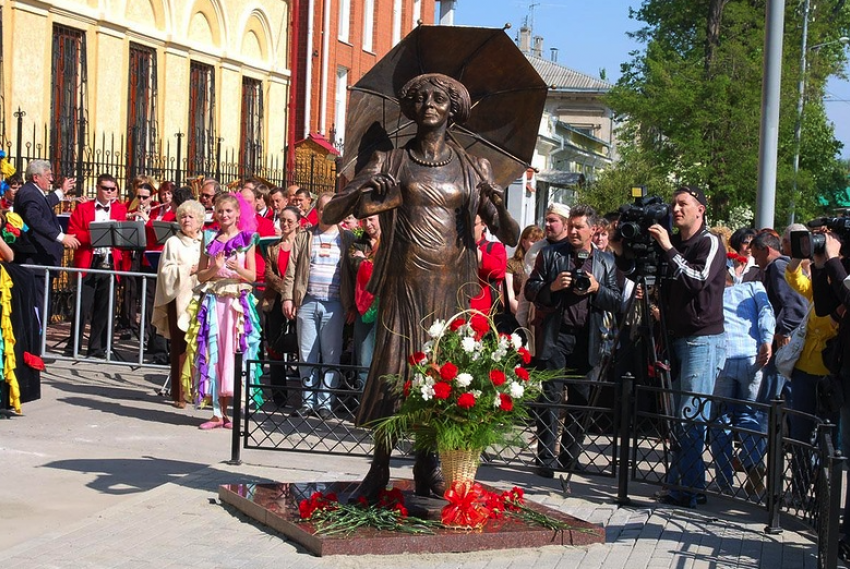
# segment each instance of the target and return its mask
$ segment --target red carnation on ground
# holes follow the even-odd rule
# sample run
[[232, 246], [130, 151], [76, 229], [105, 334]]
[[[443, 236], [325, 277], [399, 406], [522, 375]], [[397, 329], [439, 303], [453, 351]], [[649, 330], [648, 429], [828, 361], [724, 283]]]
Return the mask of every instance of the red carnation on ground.
[[462, 408], [467, 409], [471, 408], [476, 404], [475, 396], [471, 393], [463, 393], [458, 399], [458, 406]]
[[444, 400], [448, 398], [451, 392], [451, 384], [444, 382], [438, 382], [433, 386], [434, 392], [434, 398], [437, 399]]
[[451, 362], [446, 362], [440, 369], [440, 375], [443, 380], [450, 381], [456, 377], [458, 373], [458, 369], [456, 365]]
[[492, 383], [496, 386], [500, 386], [504, 384], [506, 380], [506, 376], [501, 370], [495, 369], [490, 372], [489, 376]]
[[409, 365], [416, 365], [426, 360], [426, 356], [422, 351], [418, 351], [409, 356], [408, 361]]
[[517, 376], [518, 377], [524, 381], [529, 381], [529, 371], [522, 367], [516, 367], [514, 371]]
[[462, 318], [456, 318], [450, 323], [449, 328], [452, 331], [456, 331], [464, 325], [466, 324], [466, 320]]
[[501, 411], [509, 412], [513, 410], [513, 400], [509, 395], [505, 394], [499, 394], [500, 400], [500, 405], [499, 407]]
[[531, 355], [529, 351], [524, 347], [522, 347], [517, 350], [517, 352], [520, 356], [524, 364], [529, 364], [531, 360]]
[[483, 314], [475, 313], [470, 319], [470, 326], [474, 332], [476, 340], [479, 340], [491, 329], [487, 318]]

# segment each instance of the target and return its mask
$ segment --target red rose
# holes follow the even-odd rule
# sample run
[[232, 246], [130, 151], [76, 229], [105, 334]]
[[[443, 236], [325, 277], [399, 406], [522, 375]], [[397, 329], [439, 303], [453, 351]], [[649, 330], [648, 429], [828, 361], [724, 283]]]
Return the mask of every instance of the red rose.
[[522, 347], [517, 350], [517, 352], [520, 356], [524, 364], [529, 364], [531, 360], [531, 355], [530, 353], [526, 348]]
[[501, 370], [495, 369], [490, 372], [489, 376], [492, 383], [496, 386], [500, 386], [504, 384], [506, 380], [506, 376]]
[[474, 406], [476, 402], [475, 397], [472, 393], [463, 393], [458, 399], [458, 406], [465, 409], [468, 409]]
[[490, 325], [488, 320], [482, 313], [475, 313], [470, 319], [469, 323], [475, 334], [475, 339], [480, 340], [490, 329]]
[[408, 380], [404, 383], [403, 389], [403, 393], [405, 398], [409, 397], [412, 385], [412, 381]]
[[440, 375], [443, 380], [450, 381], [456, 377], [458, 373], [458, 367], [451, 362], [447, 362], [440, 368]]
[[518, 377], [524, 381], [529, 381], [529, 373], [525, 368], [521, 367], [516, 367], [514, 371], [517, 376]]
[[438, 382], [433, 386], [434, 392], [434, 398], [437, 399], [444, 400], [448, 398], [451, 392], [451, 384], [444, 382]]
[[466, 323], [465, 319], [461, 318], [456, 318], [450, 323], [449, 328], [452, 331], [456, 331], [464, 325], [466, 324]]
[[408, 363], [411, 365], [418, 365], [426, 359], [426, 355], [420, 351], [416, 352], [409, 356]]
[[499, 408], [503, 411], [508, 412], [512, 411], [513, 407], [513, 402], [510, 396], [506, 394], [499, 394], [500, 400], [500, 404]]

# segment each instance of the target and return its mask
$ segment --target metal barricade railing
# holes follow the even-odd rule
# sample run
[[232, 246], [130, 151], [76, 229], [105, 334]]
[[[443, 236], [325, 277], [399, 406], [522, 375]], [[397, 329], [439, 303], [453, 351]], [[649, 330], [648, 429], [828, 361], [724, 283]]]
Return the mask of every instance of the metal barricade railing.
[[[85, 318], [90, 315], [81, 315], [82, 301], [82, 284], [85, 274], [108, 275], [110, 279], [108, 290], [107, 325], [107, 333], [105, 351], [105, 361], [111, 364], [135, 367], [151, 367], [166, 370], [166, 365], [147, 362], [144, 360], [145, 348], [145, 334], [148, 293], [149, 286], [155, 286], [156, 273], [111, 270], [90, 268], [54, 267], [31, 265], [20, 265], [35, 272], [44, 272], [44, 302], [40, 309], [41, 315], [50, 315], [49, 308], [51, 304], [51, 294], [50, 285], [52, 278], [62, 274], [73, 276], [73, 314], [81, 316], [72, 318], [72, 329], [68, 337], [72, 347], [69, 355], [65, 355], [64, 351], [56, 352], [49, 348], [48, 343], [50, 320], [49, 316], [43, 316], [41, 320], [41, 353], [57, 360], [68, 361], [104, 361], [99, 359], [84, 357], [80, 352], [83, 336]], [[139, 323], [138, 346], [133, 347], [133, 340], [129, 341], [127, 351], [135, 354], [135, 361], [128, 361], [120, 357], [115, 350], [115, 342], [116, 286], [118, 279], [127, 277], [141, 279], [141, 289], [139, 295]]]
[[[645, 385], [636, 385], [633, 376], [627, 375], [617, 382], [593, 382], [592, 388], [612, 390], [612, 401], [590, 406], [538, 402], [532, 405], [532, 418], [527, 425], [517, 425], [520, 446], [484, 450], [481, 462], [525, 468], [535, 466], [534, 438], [537, 432], [533, 414], [545, 408], [556, 408], [562, 422], [565, 414], [578, 417], [585, 413], [596, 417], [587, 421], [582, 432], [585, 442], [580, 461], [582, 474], [615, 476], [618, 484], [616, 502], [629, 503], [630, 485], [637, 482], [712, 494], [762, 507], [767, 513], [766, 531], [779, 532], [779, 511], [789, 514], [818, 531], [820, 567], [835, 567], [837, 535], [842, 499], [842, 458], [834, 451], [832, 425], [825, 424], [815, 416], [791, 411], [783, 401], [751, 405], [767, 417], [767, 433], [724, 424], [725, 429], [738, 441], [761, 439], [764, 444], [763, 467], [757, 474], [764, 475], [765, 488], [746, 487], [746, 482], [755, 483], [746, 472], [736, 474], [734, 487], [718, 485], [713, 474], [716, 467], [709, 440], [702, 455], [707, 474], [705, 488], [686, 488], [672, 484], [667, 478], [671, 457], [670, 444], [677, 426], [702, 420], [709, 437], [721, 424], [700, 419], [698, 414], [684, 420], [663, 412], [662, 398], [687, 394]], [[254, 397], [243, 397], [241, 436], [233, 438], [233, 455], [238, 457], [239, 448], [317, 452], [365, 456], [371, 452], [372, 442], [369, 432], [352, 424], [362, 390], [358, 382], [365, 367], [318, 365], [319, 373], [334, 371], [344, 378], [336, 388], [321, 388], [337, 399], [332, 414], [326, 417], [316, 415], [305, 417], [298, 414], [301, 396], [307, 390], [301, 385], [299, 368], [316, 365], [291, 362], [254, 361], [243, 371], [237, 371], [239, 384], [244, 379], [246, 388], [267, 394], [260, 405]], [[296, 402], [274, 402], [273, 391], [282, 387], [265, 383], [250, 370], [259, 369], [269, 370], [273, 366], [288, 366], [286, 388], [290, 396], [297, 394]], [[812, 442], [793, 440], [785, 434], [784, 425], [788, 414], [804, 415], [816, 428], [817, 438]], [[721, 410], [726, 406], [741, 403], [732, 399], [692, 394]], [[403, 456], [410, 455], [410, 441], [403, 441], [396, 450]], [[578, 385], [587, 381], [568, 378], [561, 381]]]

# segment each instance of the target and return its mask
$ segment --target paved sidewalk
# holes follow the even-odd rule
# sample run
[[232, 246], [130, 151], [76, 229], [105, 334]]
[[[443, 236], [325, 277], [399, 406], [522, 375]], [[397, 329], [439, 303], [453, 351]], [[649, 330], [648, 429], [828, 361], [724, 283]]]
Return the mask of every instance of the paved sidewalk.
[[[549, 546], [538, 549], [408, 556], [314, 557], [301, 548], [217, 501], [218, 484], [242, 482], [359, 480], [368, 468], [365, 459], [291, 452], [242, 451], [247, 464], [232, 466], [221, 461], [229, 457], [229, 432], [200, 432], [195, 426], [206, 416], [202, 411], [173, 409], [153, 392], [163, 377], [107, 366], [52, 364], [43, 381], [43, 399], [24, 406], [25, 416], [0, 421], [0, 464], [4, 464], [0, 492], [0, 568], [67, 567], [84, 568], [242, 568], [469, 568], [649, 568], [750, 567], [807, 569], [816, 567], [816, 547], [812, 533], [789, 529], [778, 535], [764, 535], [765, 511], [734, 502], [715, 498], [698, 511], [659, 507], [647, 497], [636, 497], [632, 506], [619, 508], [611, 502], [616, 490], [613, 479], [574, 477], [570, 494], [563, 493], [559, 481], [542, 480], [526, 472], [485, 467], [480, 471], [483, 481], [507, 487], [517, 484], [525, 489], [528, 498], [606, 527], [606, 544], [586, 547]], [[400, 462], [393, 476], [410, 476], [410, 464]], [[647, 496], [656, 488], [646, 486]]]

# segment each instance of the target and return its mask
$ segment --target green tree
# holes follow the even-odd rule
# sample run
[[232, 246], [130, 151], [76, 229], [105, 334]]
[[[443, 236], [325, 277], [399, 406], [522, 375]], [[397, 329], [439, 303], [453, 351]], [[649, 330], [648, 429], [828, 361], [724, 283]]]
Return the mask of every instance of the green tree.
[[[621, 160], [586, 192], [588, 196], [608, 195], [618, 184], [642, 175], [651, 192], [665, 194], [680, 183], [701, 184], [706, 190], [714, 219], [725, 219], [734, 207], [755, 205], [756, 197], [764, 47], [766, 0], [645, 0], [630, 16], [644, 25], [631, 35], [646, 46], [622, 66], [622, 76], [607, 98], [621, 126], [618, 131]], [[813, 3], [809, 19], [808, 45], [829, 44], [809, 52], [796, 209], [799, 219], [818, 213], [817, 196], [829, 196], [845, 186], [845, 171], [837, 157], [841, 148], [827, 119], [823, 104], [824, 87], [828, 76], [842, 72], [846, 61], [842, 47], [833, 41], [850, 30], [850, 9], [837, 0]], [[793, 164], [802, 32], [802, 6], [793, 0], [786, 3], [777, 183], [777, 225], [783, 225], [790, 207], [794, 180]]]

